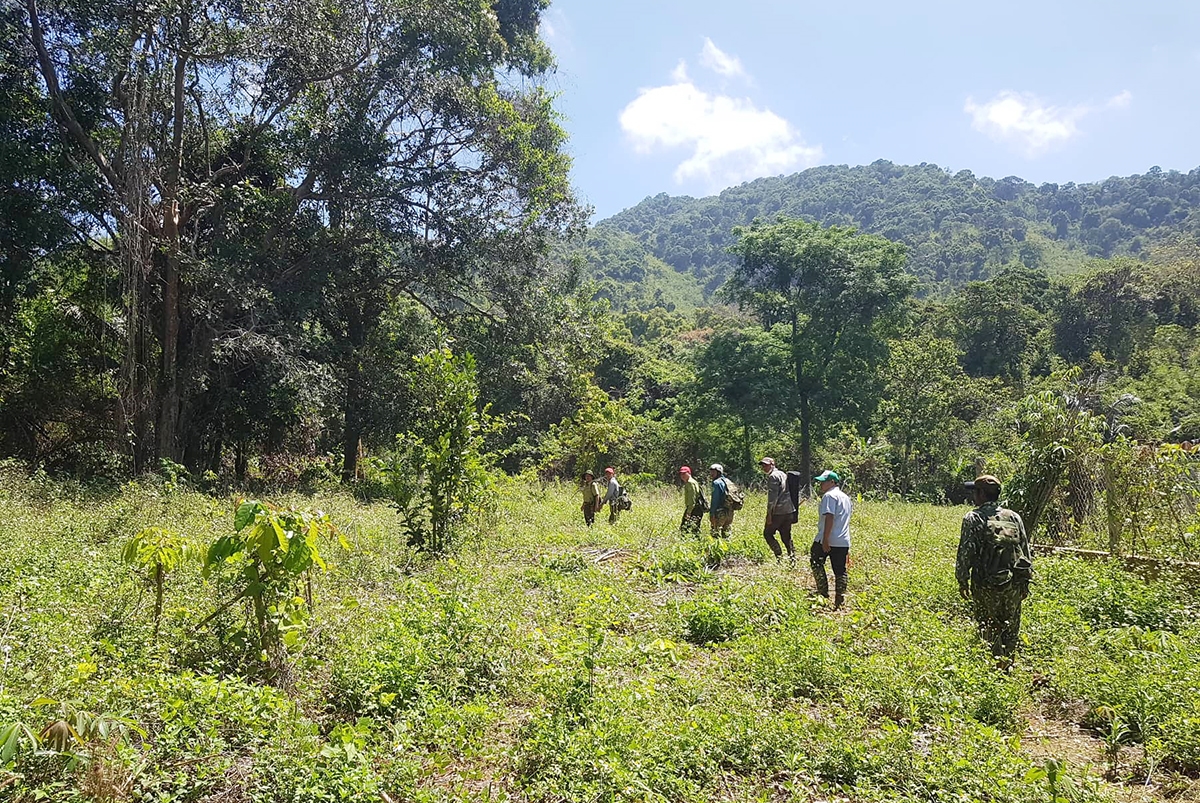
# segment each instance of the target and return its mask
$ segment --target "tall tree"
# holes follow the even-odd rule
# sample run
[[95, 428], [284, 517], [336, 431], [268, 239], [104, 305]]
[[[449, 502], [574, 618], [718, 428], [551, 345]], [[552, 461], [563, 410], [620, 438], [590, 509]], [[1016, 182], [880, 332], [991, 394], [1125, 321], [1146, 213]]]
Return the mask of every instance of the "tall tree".
[[[547, 95], [534, 82], [512, 81], [513, 76], [535, 77], [551, 65], [549, 51], [537, 36], [537, 20], [547, 0], [502, 0], [448, 3], [430, 0], [281, 0], [269, 3], [101, 0], [24, 0], [24, 36], [50, 102], [51, 118], [101, 190], [103, 211], [82, 228], [107, 232], [122, 256], [126, 327], [123, 408], [141, 466], [151, 454], [179, 460], [191, 421], [190, 393], [205, 387], [210, 357], [224, 340], [260, 335], [261, 317], [213, 326], [210, 274], [204, 268], [229, 255], [214, 253], [213, 245], [234, 221], [243, 222], [247, 194], [274, 225], [262, 234], [268, 242], [294, 225], [317, 223], [329, 228], [324, 258], [302, 250], [268, 272], [288, 279], [286, 291], [328, 284], [335, 304], [370, 327], [388, 306], [376, 299], [398, 291], [418, 299], [440, 314], [481, 305], [475, 293], [502, 292], [537, 272], [541, 237], [566, 223], [572, 208], [562, 136]], [[361, 350], [355, 345], [343, 367], [347, 384], [353, 388]], [[346, 415], [355, 422], [354, 391], [347, 390]]]
[[1009, 382], [1020, 383], [1025, 380], [1036, 357], [1034, 346], [1038, 334], [1046, 324], [1048, 308], [1056, 290], [1044, 273], [1023, 268], [1009, 268], [991, 280], [968, 283], [958, 292], [947, 306], [950, 333], [962, 352], [961, 362], [967, 374], [974, 377], [998, 377]]
[[698, 388], [716, 401], [718, 409], [705, 411], [706, 415], [725, 414], [737, 421], [741, 431], [741, 471], [750, 472], [754, 467], [753, 451], [756, 430], [760, 439], [771, 428], [783, 426], [793, 408], [793, 373], [789, 340], [786, 331], [774, 330], [733, 330], [716, 334], [696, 357]]
[[740, 259], [726, 286], [728, 296], [756, 314], [765, 327], [781, 323], [789, 327], [791, 362], [801, 433], [801, 471], [809, 476], [816, 423], [869, 414], [877, 402], [878, 369], [887, 358], [887, 342], [907, 314], [904, 302], [912, 292], [913, 279], [904, 273], [905, 247], [878, 236], [858, 233], [855, 229], [780, 218], [775, 224], [758, 223], [733, 229], [738, 240], [731, 250]]
[[947, 426], [951, 421], [956, 399], [966, 379], [958, 362], [959, 351], [951, 341], [924, 335], [892, 342], [886, 374], [886, 395], [880, 406], [880, 417], [889, 438], [900, 450], [899, 490], [906, 495], [912, 490], [914, 459], [932, 451], [945, 440]]
[[1127, 365], [1136, 347], [1149, 342], [1153, 334], [1154, 324], [1152, 299], [1146, 291], [1142, 266], [1128, 260], [1119, 260], [1089, 276], [1069, 294], [1061, 306], [1054, 330], [1055, 348], [1058, 354], [1073, 363], [1083, 362], [1095, 351], [1121, 366]]

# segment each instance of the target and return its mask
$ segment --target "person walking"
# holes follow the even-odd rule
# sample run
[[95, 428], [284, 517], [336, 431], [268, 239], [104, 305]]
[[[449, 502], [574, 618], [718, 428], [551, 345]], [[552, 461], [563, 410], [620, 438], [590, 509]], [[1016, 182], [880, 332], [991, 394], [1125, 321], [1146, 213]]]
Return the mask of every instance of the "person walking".
[[1019, 638], [1022, 602], [1028, 597], [1033, 564], [1030, 542], [1020, 515], [999, 505], [1001, 482], [993, 475], [982, 475], [965, 485], [971, 490], [976, 508], [963, 516], [955, 570], [961, 596], [971, 602], [980, 633], [1003, 668], [1011, 666]]
[[[781, 560], [785, 548], [790, 564], [795, 565], [795, 552], [792, 536], [793, 518], [796, 508], [788, 491], [786, 474], [776, 466], [774, 459], [770, 457], [763, 457], [758, 464], [767, 477], [767, 504], [763, 535], [777, 562]], [[782, 548], [776, 538], [776, 532], [783, 544]]]
[[707, 503], [699, 483], [693, 476], [689, 466], [682, 466], [679, 470], [680, 480], [683, 485], [684, 503], [683, 515], [680, 526], [681, 533], [695, 535], [699, 533], [704, 513], [707, 509]]
[[607, 490], [603, 500], [608, 504], [610, 514], [608, 520], [609, 524], [615, 524], [618, 520], [620, 511], [619, 504], [619, 499], [621, 491], [621, 487], [615, 476], [615, 470], [611, 467], [605, 467], [604, 472], [607, 482]]
[[734, 512], [729, 506], [728, 501], [729, 481], [725, 478], [723, 466], [717, 462], [710, 466], [709, 473], [712, 481], [710, 499], [710, 529], [712, 537], [728, 538], [731, 534]]
[[602, 507], [604, 495], [601, 486], [595, 479], [594, 473], [589, 470], [584, 472], [582, 483], [582, 501], [581, 508], [583, 512], [586, 526], [593, 526], [596, 512]]
[[818, 530], [810, 552], [810, 562], [818, 595], [829, 599], [829, 584], [825, 566], [827, 558], [832, 566], [835, 578], [834, 609], [840, 608], [843, 604], [848, 583], [847, 570], [848, 555], [851, 543], [850, 532], [850, 522], [852, 503], [849, 497], [840, 487], [840, 477], [836, 471], [826, 470], [813, 479], [818, 485], [821, 496], [819, 509]]

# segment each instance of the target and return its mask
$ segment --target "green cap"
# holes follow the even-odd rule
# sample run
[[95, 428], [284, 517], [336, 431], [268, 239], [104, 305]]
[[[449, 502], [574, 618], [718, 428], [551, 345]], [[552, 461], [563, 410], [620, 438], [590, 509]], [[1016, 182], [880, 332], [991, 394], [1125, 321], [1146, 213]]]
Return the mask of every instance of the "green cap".
[[837, 472], [830, 470], [826, 470], [813, 478], [815, 482], [822, 482], [829, 481], [840, 482], [840, 476]]

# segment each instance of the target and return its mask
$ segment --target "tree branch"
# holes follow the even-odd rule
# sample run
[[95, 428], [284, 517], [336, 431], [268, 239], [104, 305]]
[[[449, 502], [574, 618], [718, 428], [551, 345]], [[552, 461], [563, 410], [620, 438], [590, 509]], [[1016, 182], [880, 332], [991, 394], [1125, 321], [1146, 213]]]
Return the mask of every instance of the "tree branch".
[[30, 19], [31, 35], [37, 56], [40, 71], [47, 87], [55, 114], [77, 145], [85, 151], [106, 179], [114, 196], [119, 195], [120, 182], [117, 175], [95, 141], [86, 133], [68, 106], [62, 93], [53, 61], [47, 48], [35, 0], [26, 0], [26, 8]]

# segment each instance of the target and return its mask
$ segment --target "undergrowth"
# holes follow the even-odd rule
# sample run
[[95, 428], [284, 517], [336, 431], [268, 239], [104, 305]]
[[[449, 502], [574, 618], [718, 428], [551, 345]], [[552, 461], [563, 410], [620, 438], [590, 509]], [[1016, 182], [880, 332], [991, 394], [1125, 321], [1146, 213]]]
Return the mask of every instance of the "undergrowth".
[[[433, 559], [409, 549], [392, 508], [339, 495], [271, 502], [322, 508], [342, 538], [321, 547], [328, 571], [312, 574], [305, 635], [288, 654], [284, 681], [264, 672], [250, 604], [221, 607], [236, 590], [228, 578], [185, 562], [169, 573], [156, 626], [156, 586], [121, 557], [129, 538], [147, 527], [162, 527], [199, 550], [232, 531], [235, 500], [136, 484], [107, 494], [7, 477], [0, 488], [0, 512], [8, 526], [0, 554], [0, 800], [262, 801], [495, 800], [735, 800], [848, 798], [857, 801], [1092, 801], [1122, 798], [1120, 791], [1073, 757], [1032, 758], [1026, 719], [1033, 711], [1063, 711], [1117, 751], [1137, 745], [1140, 777], [1187, 779], [1200, 774], [1200, 637], [1194, 591], [1166, 579], [1149, 583], [1104, 565], [1040, 557], [1016, 669], [1000, 674], [976, 635], [952, 575], [961, 509], [862, 501], [855, 511], [849, 604], [836, 613], [811, 596], [809, 571], [775, 563], [756, 529], [763, 499], [752, 495], [728, 543], [678, 533], [678, 501], [670, 490], [646, 490], [616, 526], [583, 527], [570, 489], [507, 483], [496, 508], [454, 556]], [[816, 524], [808, 505], [796, 530], [801, 550]]]

